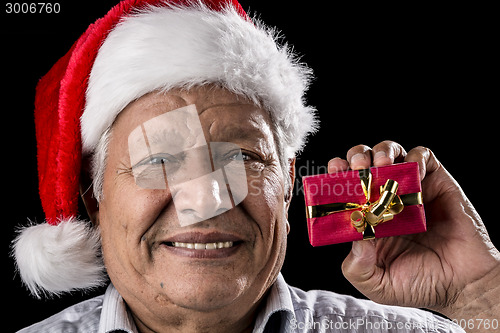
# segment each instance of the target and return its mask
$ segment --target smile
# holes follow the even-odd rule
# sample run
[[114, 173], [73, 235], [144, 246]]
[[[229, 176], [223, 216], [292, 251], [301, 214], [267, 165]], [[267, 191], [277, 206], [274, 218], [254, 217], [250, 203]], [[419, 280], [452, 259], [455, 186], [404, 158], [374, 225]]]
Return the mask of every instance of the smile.
[[213, 230], [209, 232], [202, 232], [196, 231], [180, 233], [169, 237], [162, 242], [161, 242], [166, 250], [175, 255], [191, 258], [202, 259], [220, 259], [229, 257], [236, 254], [242, 247], [245, 242], [242, 237], [231, 233], [226, 233]]
[[178, 248], [184, 248], [198, 250], [213, 250], [225, 248], [229, 248], [233, 247], [234, 243], [234, 242], [230, 241], [226, 241], [224, 242], [220, 242], [200, 243], [196, 243], [174, 242], [170, 242], [166, 245], [174, 247]]

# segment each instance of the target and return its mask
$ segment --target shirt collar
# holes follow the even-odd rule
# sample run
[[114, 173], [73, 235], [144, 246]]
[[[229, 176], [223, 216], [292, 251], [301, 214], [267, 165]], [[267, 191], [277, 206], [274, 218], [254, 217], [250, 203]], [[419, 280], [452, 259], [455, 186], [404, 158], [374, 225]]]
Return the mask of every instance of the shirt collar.
[[[289, 289], [281, 273], [279, 273], [276, 281], [271, 287], [264, 304], [257, 316], [253, 332], [258, 333], [265, 332], [267, 326], [275, 324], [280, 326], [279, 332], [283, 331], [293, 321], [295, 317], [293, 304]], [[108, 287], [104, 296], [99, 329], [98, 333], [111, 333], [117, 331], [124, 331], [128, 333], [138, 333], [133, 319], [125, 304], [124, 300], [111, 283]], [[270, 318], [280, 315], [276, 322], [271, 323]]]
[[138, 332], [133, 319], [125, 304], [124, 300], [111, 283], [107, 289], [104, 296], [99, 327], [98, 333], [124, 332], [131, 333], [138, 333]]
[[[263, 307], [257, 316], [253, 332], [258, 333], [269, 331], [270, 328], [272, 331], [286, 332], [286, 328], [289, 327], [295, 318], [294, 308], [289, 288], [280, 272], [277, 279], [270, 289]], [[277, 321], [271, 323], [270, 318], [278, 316]], [[279, 328], [273, 327], [275, 329], [271, 329], [270, 324], [271, 325], [278, 325]]]

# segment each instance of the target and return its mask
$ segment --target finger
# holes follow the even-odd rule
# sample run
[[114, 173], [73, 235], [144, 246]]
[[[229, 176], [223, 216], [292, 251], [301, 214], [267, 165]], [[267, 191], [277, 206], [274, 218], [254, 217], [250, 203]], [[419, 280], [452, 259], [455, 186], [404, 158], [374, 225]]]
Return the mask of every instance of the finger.
[[358, 145], [351, 148], [347, 153], [347, 160], [349, 163], [351, 169], [356, 170], [369, 168], [371, 165], [371, 148], [365, 145]]
[[334, 173], [348, 170], [349, 168], [349, 163], [345, 160], [338, 157], [335, 157], [328, 162], [328, 173]]
[[423, 180], [427, 174], [431, 173], [439, 169], [441, 165], [439, 161], [438, 161], [433, 153], [430, 149], [425, 147], [420, 146], [416, 147], [409, 151], [405, 159], [406, 162], [417, 162], [419, 166], [420, 179]]
[[393, 141], [387, 140], [379, 143], [372, 148], [373, 162], [373, 166], [380, 166], [393, 164], [394, 162], [403, 161], [407, 154], [403, 147], [399, 144]]

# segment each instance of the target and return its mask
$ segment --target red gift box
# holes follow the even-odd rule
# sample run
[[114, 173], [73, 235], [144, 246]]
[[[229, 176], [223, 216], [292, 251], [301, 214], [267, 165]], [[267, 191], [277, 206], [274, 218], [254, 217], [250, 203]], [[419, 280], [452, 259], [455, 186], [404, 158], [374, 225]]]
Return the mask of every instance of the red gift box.
[[418, 163], [414, 162], [410, 162], [360, 170], [351, 170], [336, 173], [302, 177], [303, 181], [307, 214], [308, 231], [310, 243], [314, 246], [319, 246], [365, 239], [378, 238], [417, 233], [426, 231], [425, 215], [422, 200]]

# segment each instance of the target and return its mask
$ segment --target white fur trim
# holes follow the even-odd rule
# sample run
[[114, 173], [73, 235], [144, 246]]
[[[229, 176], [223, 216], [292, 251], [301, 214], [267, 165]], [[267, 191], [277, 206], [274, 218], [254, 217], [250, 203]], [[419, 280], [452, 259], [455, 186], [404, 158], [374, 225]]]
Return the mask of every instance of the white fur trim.
[[244, 20], [232, 7], [219, 12], [211, 10], [199, 3], [185, 7], [152, 7], [125, 18], [112, 30], [100, 48], [92, 69], [86, 94], [86, 105], [81, 120], [83, 149], [86, 154], [92, 152], [105, 129], [109, 127], [120, 112], [131, 102], [149, 92], [157, 90], [167, 91], [173, 88], [193, 86], [210, 83], [217, 83], [235, 93], [246, 96], [255, 103], [269, 110], [278, 127], [278, 134], [283, 142], [286, 158], [291, 157], [304, 146], [306, 135], [316, 130], [315, 109], [305, 105], [303, 98], [312, 72], [299, 62], [286, 45], [278, 47], [275, 32], [258, 22], [254, 23]]
[[102, 285], [106, 280], [106, 275], [100, 253], [100, 238], [97, 230], [88, 226], [89, 222], [79, 221], [75, 218], [71, 218], [54, 226], [47, 223], [29, 226], [22, 229], [13, 243], [13, 252], [16, 262], [17, 268], [24, 283], [34, 296], [40, 298], [44, 295], [56, 295], [78, 289], [87, 289]]

